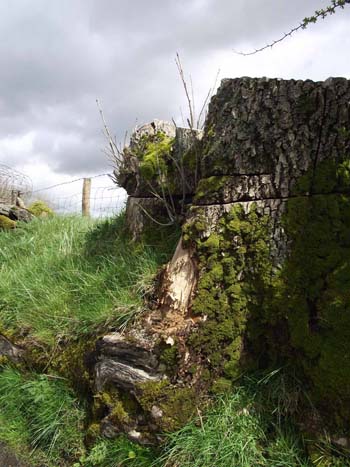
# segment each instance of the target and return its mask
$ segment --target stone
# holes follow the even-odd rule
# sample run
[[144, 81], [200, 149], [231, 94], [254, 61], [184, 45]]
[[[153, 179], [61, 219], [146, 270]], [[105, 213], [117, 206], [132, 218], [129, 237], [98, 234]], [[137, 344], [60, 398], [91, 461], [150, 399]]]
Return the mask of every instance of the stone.
[[244, 175], [268, 175], [273, 177], [273, 185], [278, 196], [285, 197], [289, 195], [297, 180], [305, 173], [323, 160], [330, 158], [336, 158], [338, 154], [349, 153], [350, 143], [347, 131], [349, 124], [350, 90], [350, 81], [340, 78], [320, 82], [257, 78], [224, 79], [218, 91], [211, 101], [205, 126], [205, 134], [203, 140], [202, 177], [206, 178], [215, 175], [227, 176]]
[[10, 219], [17, 221], [28, 222], [34, 219], [35, 216], [29, 211], [26, 209], [21, 208], [17, 207], [11, 207], [9, 215]]
[[146, 227], [153, 227], [158, 222], [166, 224], [166, 223], [170, 222], [164, 202], [156, 198], [138, 198], [129, 196], [127, 200], [126, 209], [126, 224], [128, 229], [132, 236], [133, 241], [139, 240]]
[[4, 443], [0, 442], [0, 465], [3, 467], [30, 467], [29, 464], [24, 463], [22, 460], [19, 460], [18, 456], [7, 446]]
[[17, 363], [21, 360], [24, 353], [24, 350], [17, 346], [11, 343], [6, 337], [1, 334], [0, 335], [0, 356], [8, 358], [11, 362]]
[[163, 376], [157, 373], [158, 360], [152, 352], [150, 347], [142, 347], [142, 340], [137, 341], [129, 336], [130, 341], [125, 337], [117, 332], [106, 336], [98, 342], [96, 348], [98, 355], [98, 360], [95, 366], [95, 385], [97, 391], [102, 391], [105, 386], [111, 383], [120, 388], [129, 390], [134, 388], [139, 384], [150, 381], [159, 381]]

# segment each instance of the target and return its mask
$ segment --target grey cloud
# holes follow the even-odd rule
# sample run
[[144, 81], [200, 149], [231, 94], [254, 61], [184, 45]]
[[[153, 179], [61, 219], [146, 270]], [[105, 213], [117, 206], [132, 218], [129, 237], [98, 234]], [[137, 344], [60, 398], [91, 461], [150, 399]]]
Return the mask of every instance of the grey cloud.
[[[179, 104], [183, 97], [174, 62], [175, 51], [180, 51], [187, 68], [195, 73], [200, 63], [216, 51], [255, 46], [276, 37], [320, 6], [320, 0], [219, 0], [147, 0], [135, 0], [131, 3], [125, 0], [63, 0], [52, 2], [45, 0], [1, 0], [0, 8], [0, 140], [10, 136], [18, 137], [33, 131], [35, 135], [32, 154], [22, 156], [38, 158], [47, 162], [58, 172], [73, 174], [105, 170], [108, 164], [100, 153], [104, 143], [95, 99], [100, 98], [108, 121], [118, 138], [122, 138], [126, 129], [131, 128], [137, 119], [141, 122], [155, 117], [170, 118], [178, 113]], [[21, 156], [17, 153], [0, 154], [0, 158], [7, 163], [16, 163]], [[203, 78], [209, 85], [213, 74], [211, 70]], [[331, 21], [340, 21], [340, 13]]]

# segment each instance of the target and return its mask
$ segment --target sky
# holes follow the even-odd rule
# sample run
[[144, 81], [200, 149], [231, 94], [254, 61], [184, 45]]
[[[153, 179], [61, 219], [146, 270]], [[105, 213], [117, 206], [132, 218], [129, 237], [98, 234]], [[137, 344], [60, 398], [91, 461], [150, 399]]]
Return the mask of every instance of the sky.
[[111, 164], [103, 152], [105, 141], [102, 131], [102, 124], [96, 103], [98, 98], [111, 131], [119, 141], [137, 125], [150, 121], [155, 118], [169, 120], [173, 118], [181, 125], [181, 114], [187, 115], [186, 99], [174, 60], [178, 51], [188, 80], [192, 79], [197, 109], [201, 105], [219, 70], [221, 79], [245, 76], [257, 77], [261, 76], [321, 80], [334, 76], [350, 77], [350, 6], [296, 34], [274, 48], [249, 57], [238, 56], [233, 50], [249, 51], [275, 39], [318, 9], [329, 5], [329, 0], [132, 0], [12, 0], [0, 0], [0, 162], [23, 172], [31, 177], [35, 189], [85, 176], [92, 176], [112, 171]]

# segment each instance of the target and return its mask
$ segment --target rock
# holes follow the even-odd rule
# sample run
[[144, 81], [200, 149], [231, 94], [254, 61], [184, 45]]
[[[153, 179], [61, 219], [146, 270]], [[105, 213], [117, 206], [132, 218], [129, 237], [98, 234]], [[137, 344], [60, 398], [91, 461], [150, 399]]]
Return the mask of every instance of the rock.
[[28, 222], [34, 219], [35, 216], [28, 211], [27, 209], [23, 209], [18, 207], [12, 207], [10, 210], [9, 217], [13, 220], [17, 221]]
[[135, 341], [128, 342], [128, 340], [119, 333], [105, 336], [98, 344], [97, 349], [99, 355], [97, 364], [95, 366], [95, 385], [97, 391], [102, 391], [105, 386], [111, 383], [122, 389], [131, 390], [135, 388], [135, 386], [145, 382], [161, 380], [162, 375], [157, 374], [158, 361], [149, 349], [141, 347], [139, 342]]
[[346, 130], [349, 124], [350, 81], [340, 78], [319, 82], [258, 78], [225, 79], [210, 103], [203, 142], [205, 150], [202, 160], [202, 176], [206, 178], [215, 175], [228, 176], [245, 175], [249, 176], [268, 175], [273, 177], [273, 186], [278, 196], [285, 197], [289, 195], [297, 180], [317, 163], [340, 154], [350, 153], [350, 141]]
[[10, 205], [0, 204], [0, 215], [7, 216], [5, 217], [10, 217], [11, 206]]
[[122, 163], [115, 169], [115, 177], [118, 182], [118, 185], [124, 188], [130, 196], [139, 197], [145, 197], [154, 196], [149, 192], [156, 188], [156, 184], [153, 184], [153, 189], [150, 185], [141, 175], [140, 170], [140, 157], [144, 152], [148, 144], [158, 142], [160, 138], [159, 135], [163, 135], [167, 138], [175, 138], [175, 124], [159, 120], [155, 120], [136, 129], [131, 136], [129, 146], [123, 149]]
[[13, 344], [4, 336], [0, 334], [0, 356], [8, 358], [11, 362], [17, 363], [21, 361], [24, 351], [19, 347]]
[[12, 220], [15, 221], [21, 221], [28, 222], [34, 218], [34, 216], [26, 209], [21, 208], [14, 206], [2, 204], [0, 204], [0, 215], [7, 217]]
[[12, 450], [4, 444], [5, 443], [0, 442], [0, 463], [1, 467], [30, 467], [30, 465], [29, 464], [25, 464], [23, 461], [19, 460], [16, 454], [12, 452]]
[[154, 405], [151, 410], [151, 416], [155, 419], [161, 418], [163, 415], [163, 411], [158, 407]]
[[127, 200], [126, 211], [126, 224], [130, 233], [132, 234], [133, 241], [139, 240], [146, 227], [155, 227], [156, 222], [169, 223], [170, 220], [167, 214], [164, 202], [156, 198], [138, 198], [129, 196]]
[[7, 217], [3, 215], [0, 215], [0, 230], [10, 230], [16, 228], [16, 222]]
[[350, 447], [350, 439], [345, 437], [341, 437], [339, 438], [335, 438], [332, 440], [334, 444], [335, 444], [340, 447], [345, 449], [349, 449]]

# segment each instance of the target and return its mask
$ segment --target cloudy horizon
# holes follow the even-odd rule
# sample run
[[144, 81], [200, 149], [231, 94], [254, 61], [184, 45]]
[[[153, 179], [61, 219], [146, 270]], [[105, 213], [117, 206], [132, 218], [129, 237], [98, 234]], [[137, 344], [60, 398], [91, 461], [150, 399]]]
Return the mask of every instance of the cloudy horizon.
[[220, 79], [244, 76], [323, 80], [333, 75], [350, 78], [349, 39], [350, 6], [296, 34], [279, 45], [256, 55], [245, 57], [235, 54], [233, 50], [249, 51], [275, 39], [318, 9], [328, 5], [328, 0], [291, 1], [285, 0], [221, 0], [220, 4], [211, 0], [164, 2], [134, 0], [134, 2], [103, 0], [62, 0], [48, 3], [43, 0], [3, 0], [0, 5], [0, 64], [1, 68], [0, 93], [0, 162], [29, 174], [36, 188], [79, 177], [100, 174], [111, 170], [110, 164], [102, 150], [105, 144], [96, 99], [100, 101], [111, 130], [119, 140], [136, 125], [156, 118], [181, 122], [181, 109], [186, 114], [186, 101], [174, 61], [176, 53], [180, 54], [186, 75], [192, 77], [198, 109], [220, 68]]

